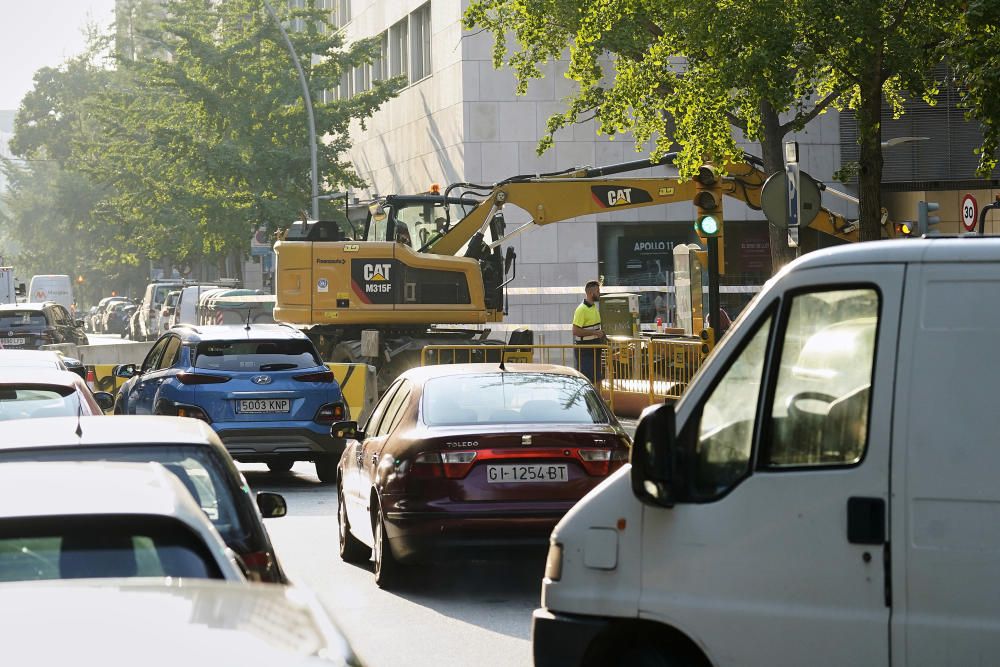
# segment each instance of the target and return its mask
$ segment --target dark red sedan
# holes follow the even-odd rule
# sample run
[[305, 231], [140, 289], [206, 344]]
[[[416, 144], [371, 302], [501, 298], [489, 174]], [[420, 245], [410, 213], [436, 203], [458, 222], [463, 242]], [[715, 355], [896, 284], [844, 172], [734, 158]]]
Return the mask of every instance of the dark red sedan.
[[459, 364], [416, 368], [400, 376], [381, 397], [362, 431], [352, 421], [334, 424], [335, 436], [351, 437], [339, 463], [338, 511], [341, 557], [348, 562], [364, 562], [374, 554], [376, 584], [385, 588], [404, 576], [404, 564], [427, 557], [447, 557], [472, 550], [480, 556], [493, 555], [499, 547], [544, 545], [557, 521], [581, 498], [626, 461], [631, 440], [585, 377], [575, 370], [560, 366], [525, 364]]

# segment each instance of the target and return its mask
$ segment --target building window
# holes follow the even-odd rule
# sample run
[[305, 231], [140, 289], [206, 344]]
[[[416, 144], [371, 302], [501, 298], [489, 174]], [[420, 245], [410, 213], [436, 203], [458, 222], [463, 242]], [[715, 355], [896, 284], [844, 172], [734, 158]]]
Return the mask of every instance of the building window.
[[356, 95], [370, 89], [370, 69], [365, 65], [354, 66], [353, 73], [354, 78], [353, 89], [353, 93]]
[[[288, 27], [293, 32], [304, 32], [306, 29], [306, 20], [300, 16], [296, 16], [290, 20]], [[290, 11], [295, 11], [304, 9], [306, 6], [306, 0], [287, 0], [287, 5]]]
[[351, 0], [330, 0], [330, 2], [336, 4], [335, 10], [334, 25], [341, 28], [351, 21]]
[[389, 29], [390, 76], [394, 77], [408, 74], [408, 19], [404, 18]]
[[411, 54], [410, 82], [415, 82], [431, 74], [431, 21], [430, 4], [427, 3], [412, 13], [409, 18], [411, 39], [410, 40]]
[[380, 54], [368, 65], [370, 72], [369, 78], [371, 82], [383, 80], [387, 78], [386, 68], [389, 61], [388, 54], [389, 49], [388, 44], [388, 36], [387, 32], [383, 32], [380, 36]]

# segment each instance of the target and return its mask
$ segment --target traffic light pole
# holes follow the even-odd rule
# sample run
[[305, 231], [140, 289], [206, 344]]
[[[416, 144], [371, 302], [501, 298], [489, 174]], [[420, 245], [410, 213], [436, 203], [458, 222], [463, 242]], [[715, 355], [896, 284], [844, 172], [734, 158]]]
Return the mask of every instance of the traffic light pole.
[[988, 211], [1000, 209], [1000, 199], [992, 203], [982, 207], [979, 218], [978, 229], [979, 236], [984, 234], [986, 216]]
[[719, 237], [708, 237], [707, 242], [708, 282], [708, 299], [709, 323], [716, 333], [716, 341], [723, 333], [721, 312], [719, 277]]

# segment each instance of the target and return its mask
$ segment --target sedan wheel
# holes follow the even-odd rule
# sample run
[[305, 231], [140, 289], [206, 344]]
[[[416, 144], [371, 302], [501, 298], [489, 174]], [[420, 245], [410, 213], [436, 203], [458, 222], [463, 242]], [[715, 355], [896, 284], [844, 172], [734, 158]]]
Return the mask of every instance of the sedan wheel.
[[396, 586], [400, 578], [401, 565], [393, 556], [386, 534], [384, 520], [380, 510], [377, 506], [374, 510], [377, 514], [373, 517], [374, 529], [374, 566], [375, 582], [380, 588], [389, 589]]
[[339, 540], [339, 554], [342, 560], [349, 563], [362, 563], [371, 559], [372, 550], [359, 541], [351, 532], [346, 512], [346, 506], [342, 492], [338, 490], [338, 518]]

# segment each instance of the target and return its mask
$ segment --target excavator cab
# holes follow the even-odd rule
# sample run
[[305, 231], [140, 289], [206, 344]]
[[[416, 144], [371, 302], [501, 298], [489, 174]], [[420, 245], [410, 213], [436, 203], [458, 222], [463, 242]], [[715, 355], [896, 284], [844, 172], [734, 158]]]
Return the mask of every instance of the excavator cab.
[[506, 263], [499, 247], [491, 248], [488, 244], [503, 235], [502, 215], [491, 221], [485, 234], [469, 239], [465, 253], [433, 254], [426, 246], [447, 234], [481, 202], [472, 196], [444, 197], [438, 194], [389, 195], [371, 204], [364, 228], [349, 236], [338, 224], [326, 221], [302, 221], [294, 223], [274, 247], [278, 257], [276, 319], [298, 324], [364, 328], [383, 327], [396, 331], [422, 331], [434, 324], [480, 324], [502, 320], [505, 268], [513, 268], [512, 257]]

